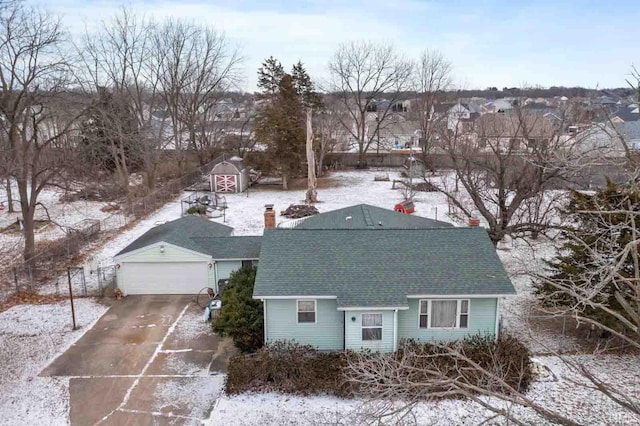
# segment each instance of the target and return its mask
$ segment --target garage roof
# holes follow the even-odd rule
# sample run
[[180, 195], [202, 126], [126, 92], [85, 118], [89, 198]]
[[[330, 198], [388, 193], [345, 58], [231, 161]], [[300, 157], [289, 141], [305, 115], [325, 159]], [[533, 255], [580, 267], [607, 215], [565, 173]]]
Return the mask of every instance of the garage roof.
[[191, 238], [201, 248], [193, 250], [210, 255], [215, 259], [259, 259], [262, 236], [231, 236], [229, 237], [216, 237], [214, 238], [200, 237]]
[[195, 237], [228, 237], [232, 232], [234, 228], [192, 215], [188, 215], [155, 227], [151, 229], [135, 240], [116, 255], [117, 256], [151, 245], [160, 242], [165, 242], [196, 251], [201, 252], [201, 247], [192, 239]]

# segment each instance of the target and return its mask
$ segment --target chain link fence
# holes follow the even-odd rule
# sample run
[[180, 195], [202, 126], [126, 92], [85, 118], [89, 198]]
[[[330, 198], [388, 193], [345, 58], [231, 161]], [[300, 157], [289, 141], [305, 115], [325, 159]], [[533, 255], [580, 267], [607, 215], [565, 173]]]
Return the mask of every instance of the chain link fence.
[[67, 275], [67, 266], [84, 263], [84, 254], [100, 247], [111, 237], [119, 232], [125, 227], [150, 214], [160, 208], [180, 194], [185, 188], [198, 182], [208, 175], [216, 164], [227, 159], [228, 155], [222, 155], [204, 165], [164, 184], [161, 188], [143, 197], [126, 200], [121, 210], [101, 220], [87, 219], [71, 227], [65, 228], [65, 235], [55, 240], [38, 242], [36, 248], [36, 254], [28, 260], [18, 259], [6, 265], [0, 265], [0, 302], [19, 291], [38, 292], [59, 295], [68, 294], [70, 281], [73, 293], [79, 296], [103, 296], [115, 288], [115, 270], [112, 265], [87, 268], [70, 267]]

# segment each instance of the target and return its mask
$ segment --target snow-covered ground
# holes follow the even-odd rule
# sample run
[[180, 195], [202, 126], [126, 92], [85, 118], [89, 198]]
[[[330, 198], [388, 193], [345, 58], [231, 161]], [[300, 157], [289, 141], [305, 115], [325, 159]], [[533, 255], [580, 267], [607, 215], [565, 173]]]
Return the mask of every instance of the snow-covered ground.
[[[303, 397], [275, 394], [249, 394], [237, 396], [224, 396], [217, 403], [209, 420], [209, 426], [224, 424], [229, 426], [262, 425], [266, 426], [324, 424], [354, 425], [379, 424], [366, 416], [381, 408], [375, 402], [360, 400], [346, 400], [333, 397]], [[640, 418], [622, 410], [600, 393], [589, 388], [582, 377], [557, 357], [540, 357], [536, 360], [550, 369], [553, 374], [548, 379], [536, 381], [526, 395], [536, 403], [570, 418], [579, 424], [598, 425], [640, 425]], [[462, 400], [445, 400], [417, 404], [406, 418], [390, 417], [382, 424], [397, 425], [456, 425], [507, 424], [504, 420], [489, 420], [496, 415], [474, 402]], [[616, 388], [637, 399], [640, 395], [640, 356], [568, 356], [571, 361], [578, 361], [602, 378], [616, 384]], [[528, 424], [537, 425], [549, 424], [536, 416], [532, 410], [488, 400], [489, 402], [512, 412], [517, 419]]]
[[[351, 171], [335, 172], [330, 175], [333, 187], [318, 190], [319, 202], [316, 206], [321, 213], [357, 204], [364, 203], [391, 209], [404, 198], [400, 189], [392, 189], [392, 182], [374, 182], [374, 176], [387, 173], [390, 179], [400, 179], [400, 173], [396, 170], [388, 171]], [[210, 220], [234, 227], [234, 235], [262, 235], [264, 228], [264, 204], [274, 204], [278, 213], [290, 205], [304, 202], [306, 190], [298, 190], [282, 191], [279, 187], [267, 186], [259, 186], [251, 189], [247, 194], [225, 194], [227, 207], [224, 217]], [[181, 195], [129, 229], [114, 237], [103, 246], [90, 254], [97, 266], [111, 265], [116, 254], [155, 225], [177, 219], [181, 216], [181, 200], [192, 193], [184, 191]], [[436, 193], [417, 192], [414, 198], [416, 209], [415, 215], [452, 222], [447, 215], [447, 204], [444, 195]], [[87, 285], [90, 292], [98, 286], [95, 276], [87, 275]], [[51, 285], [44, 288], [43, 292], [55, 293], [55, 286]], [[283, 216], [277, 216], [278, 223], [291, 221]]]
[[[76, 309], [81, 329], [74, 332], [70, 331], [68, 302], [41, 306], [16, 306], [0, 314], [0, 362], [4, 371], [0, 376], [0, 413], [3, 424], [68, 424], [68, 379], [37, 377], [43, 367], [75, 341], [106, 309], [88, 298], [77, 301]], [[367, 409], [365, 402], [327, 397], [297, 397], [269, 394], [220, 397], [213, 409], [209, 424], [244, 425], [360, 424]], [[570, 415], [578, 422], [588, 424], [640, 425], [640, 420], [629, 417], [595, 392], [574, 384], [581, 379], [556, 357], [541, 356], [537, 359], [554, 373], [553, 379], [535, 382], [528, 395], [549, 407]], [[542, 239], [531, 245], [518, 241], [509, 241], [500, 245], [498, 252], [512, 278], [519, 295], [503, 302], [504, 327], [523, 338], [528, 329], [522, 318], [532, 304], [531, 283], [522, 272], [543, 267], [542, 259], [553, 257], [553, 244]], [[402, 199], [402, 191], [391, 189], [392, 182], [374, 182], [375, 175], [388, 173], [391, 180], [399, 178], [399, 171], [344, 171], [331, 173], [332, 187], [318, 190], [320, 213], [361, 203], [391, 208]], [[276, 187], [253, 188], [248, 194], [226, 194], [228, 207], [224, 221], [235, 229], [235, 235], [262, 235], [264, 204], [274, 204], [278, 212], [292, 203], [300, 203], [304, 198], [305, 190], [283, 191]], [[406, 424], [478, 424], [492, 415], [476, 404], [468, 401], [443, 401], [436, 403], [426, 403], [416, 406], [415, 421], [408, 417]], [[612, 355], [590, 356], [577, 356], [599, 374], [640, 398], [640, 358], [628, 355], [620, 357]], [[180, 199], [189, 193], [184, 193], [148, 217], [110, 240], [92, 254], [97, 264], [112, 264], [114, 255], [156, 224], [179, 218], [181, 213]], [[416, 215], [454, 222], [447, 214], [447, 203], [443, 194], [419, 192], [415, 195]], [[197, 402], [201, 391], [211, 395], [211, 386], [222, 387], [222, 376], [208, 378], [204, 375], [202, 384], [192, 389], [162, 389], [162, 400], [188, 395]], [[558, 342], [558, 333], [538, 334], [526, 340], [535, 351], [545, 352], [544, 347]], [[527, 410], [519, 409], [523, 418], [538, 423]], [[196, 332], [185, 324], [184, 333]], [[71, 212], [83, 207], [65, 207]], [[213, 407], [201, 407], [200, 412], [206, 412]], [[68, 222], [77, 221], [70, 212]], [[286, 220], [278, 216], [279, 223]], [[399, 420], [389, 424], [402, 424]], [[200, 320], [194, 315], [193, 322]]]
[[40, 371], [84, 334], [104, 312], [107, 308], [91, 299], [75, 299], [75, 311], [78, 330], [72, 331], [70, 304], [66, 301], [47, 305], [18, 305], [0, 314], [0, 422], [4, 425], [65, 425], [69, 423], [69, 383], [68, 379], [56, 377], [38, 377]]
[[[111, 212], [103, 212], [102, 209], [109, 203], [93, 201], [85, 201], [63, 202], [59, 200], [65, 192], [57, 188], [47, 187], [40, 193], [38, 200], [41, 205], [36, 207], [35, 220], [48, 220], [50, 217], [52, 222], [36, 231], [36, 241], [51, 240], [62, 237], [65, 233], [64, 228], [72, 226], [85, 219], [103, 220], [115, 214]], [[0, 214], [0, 229], [13, 224], [20, 217], [20, 213], [8, 213], [6, 207]], [[0, 233], [0, 247], [22, 241], [21, 233], [17, 232]], [[13, 191], [14, 197], [19, 197], [14, 183]], [[19, 211], [19, 204], [14, 199], [14, 207]]]

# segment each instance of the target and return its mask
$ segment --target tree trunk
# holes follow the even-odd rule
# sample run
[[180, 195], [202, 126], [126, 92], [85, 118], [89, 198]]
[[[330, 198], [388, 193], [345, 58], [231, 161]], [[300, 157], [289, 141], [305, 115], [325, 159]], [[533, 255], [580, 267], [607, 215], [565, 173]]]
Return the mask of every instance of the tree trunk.
[[27, 267], [33, 267], [35, 261], [34, 257], [35, 253], [35, 239], [34, 214], [35, 206], [31, 205], [26, 181], [20, 177], [17, 181], [22, 216], [23, 232], [25, 242], [24, 245], [23, 257]]
[[288, 184], [287, 175], [288, 174], [284, 173], [282, 175], [282, 184], [283, 190], [288, 190]]
[[317, 190], [316, 192], [317, 182], [315, 168], [316, 167], [315, 163], [313, 147], [312, 109], [308, 108], [306, 112], [306, 152], [308, 168], [308, 188], [305, 201], [309, 204], [317, 203]]
[[6, 182], [7, 201], [8, 203], [8, 213], [14, 213], [15, 211], [14, 207], [13, 206], [13, 197], [11, 185], [11, 179], [7, 177]]
[[318, 153], [317, 170], [317, 176], [320, 177], [324, 175], [323, 165], [325, 154], [324, 149], [321, 148]]
[[364, 169], [368, 168], [367, 162], [366, 159], [366, 154], [363, 148], [359, 152], [358, 166], [356, 167], [359, 169]]

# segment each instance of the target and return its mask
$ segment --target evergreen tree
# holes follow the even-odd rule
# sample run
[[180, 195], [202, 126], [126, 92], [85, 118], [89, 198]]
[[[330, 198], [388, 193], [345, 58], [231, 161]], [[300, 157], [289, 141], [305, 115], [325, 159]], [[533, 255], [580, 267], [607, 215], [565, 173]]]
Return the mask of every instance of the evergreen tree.
[[277, 92], [273, 99], [258, 112], [256, 119], [255, 135], [257, 140], [267, 145], [267, 155], [273, 167], [278, 170], [282, 177], [284, 190], [288, 188], [288, 179], [301, 172], [305, 154], [305, 140], [306, 136], [304, 124], [304, 114], [302, 102], [295, 89], [292, 77], [286, 73], [279, 83]]
[[[558, 252], [556, 259], [548, 263], [550, 276], [535, 284], [535, 292], [545, 305], [553, 307], [569, 307], [581, 310], [583, 315], [613, 329], [620, 329], [619, 320], [590, 302], [600, 303], [616, 312], [626, 315], [621, 303], [628, 303], [636, 313], [640, 307], [638, 298], [630, 283], [637, 285], [634, 280], [638, 273], [633, 260], [634, 253], [624, 251], [633, 239], [633, 226], [630, 221], [631, 216], [640, 213], [640, 194], [633, 186], [618, 186], [608, 181], [607, 187], [591, 195], [575, 191], [565, 212], [566, 218], [572, 225], [563, 230], [562, 237], [565, 242]], [[637, 253], [638, 248], [633, 246]]]
[[257, 85], [262, 91], [261, 98], [274, 96], [277, 94], [280, 82], [285, 74], [282, 64], [272, 56], [266, 59], [258, 70], [258, 81]]
[[260, 348], [264, 342], [263, 302], [253, 299], [253, 294], [256, 272], [256, 267], [245, 267], [231, 274], [228, 286], [221, 291], [222, 306], [212, 326], [214, 331], [232, 338], [237, 348], [244, 352], [251, 352]]
[[313, 83], [302, 62], [300, 60], [298, 63], [293, 65], [292, 71], [291, 75], [295, 89], [301, 99], [303, 106], [318, 110], [323, 108], [323, 104], [321, 96], [316, 91]]

